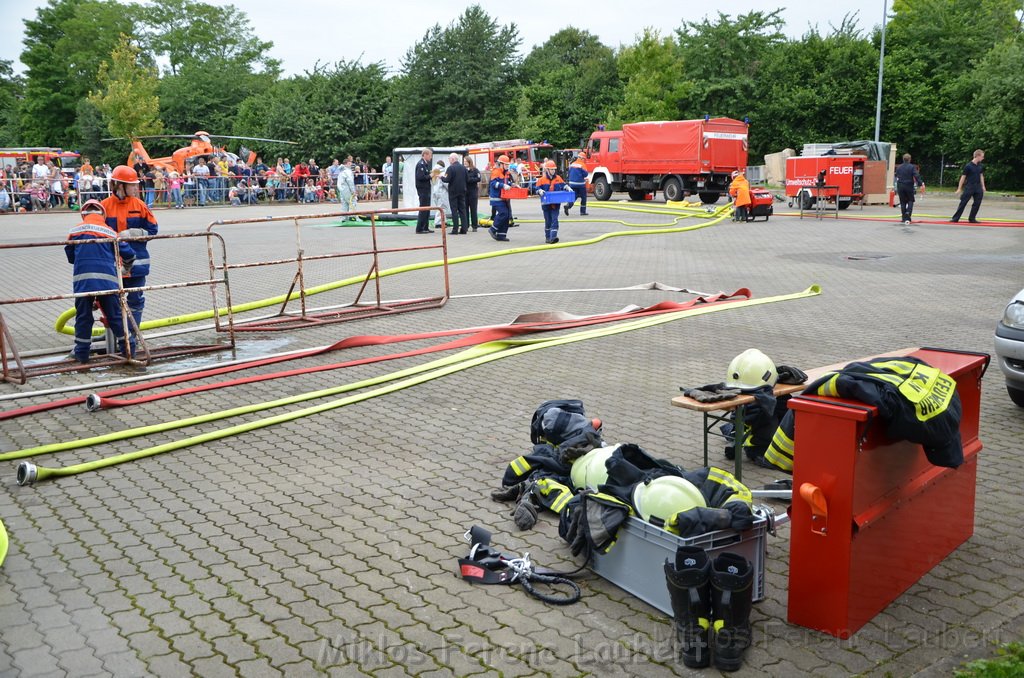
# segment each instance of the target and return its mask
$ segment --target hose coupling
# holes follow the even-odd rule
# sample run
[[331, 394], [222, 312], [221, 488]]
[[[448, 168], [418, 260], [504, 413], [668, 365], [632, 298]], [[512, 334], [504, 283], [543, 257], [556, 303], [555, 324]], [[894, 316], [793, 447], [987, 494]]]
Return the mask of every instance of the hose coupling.
[[18, 486], [33, 485], [37, 478], [37, 467], [32, 463], [22, 461], [17, 468], [17, 482]]
[[87, 411], [91, 412], [95, 412], [101, 409], [101, 397], [97, 394], [94, 393], [87, 396], [85, 403]]

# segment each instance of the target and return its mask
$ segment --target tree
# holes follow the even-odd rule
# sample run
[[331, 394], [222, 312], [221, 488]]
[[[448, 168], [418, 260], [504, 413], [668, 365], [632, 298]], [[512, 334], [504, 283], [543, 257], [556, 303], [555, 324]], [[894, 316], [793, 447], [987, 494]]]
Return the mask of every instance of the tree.
[[894, 0], [894, 14], [887, 31], [882, 121], [883, 136], [897, 142], [915, 155], [915, 159], [933, 164], [941, 155], [945, 142], [941, 130], [948, 117], [961, 115], [970, 101], [957, 98], [957, 93], [966, 91], [955, 86], [957, 79], [975, 68], [976, 63], [995, 45], [1010, 38], [1020, 31], [1020, 0]]
[[705, 115], [741, 118], [748, 115], [759, 97], [764, 84], [761, 73], [764, 64], [771, 54], [786, 42], [781, 30], [784, 24], [780, 9], [769, 13], [757, 11], [739, 15], [734, 21], [729, 15], [719, 12], [717, 21], [686, 22], [676, 32], [680, 56], [686, 77], [693, 82], [693, 88], [680, 110], [681, 118], [693, 118]]
[[977, 68], [961, 75], [949, 90], [956, 100], [967, 103], [960, 114], [950, 114], [941, 127], [946, 140], [945, 149], [955, 157], [967, 159], [974, 148], [983, 148], [986, 152], [986, 186], [1018, 187], [1024, 184], [1024, 167], [1020, 161], [1024, 156], [1024, 111], [1019, 103], [1024, 99], [1024, 44], [1020, 35], [999, 43], [978, 62]]
[[134, 27], [130, 11], [120, 4], [107, 0], [49, 0], [47, 5], [38, 9], [36, 20], [25, 20], [25, 48], [20, 58], [26, 66], [25, 100], [21, 110], [21, 125], [25, 141], [30, 144], [71, 146], [76, 138], [75, 122], [78, 102], [95, 88], [100, 64], [109, 58], [121, 34], [132, 35]]
[[647, 28], [634, 44], [625, 48], [619, 53], [617, 63], [619, 75], [624, 83], [622, 101], [615, 110], [609, 121], [611, 128], [619, 128], [624, 123], [654, 120], [677, 120], [685, 101], [694, 92], [694, 83], [687, 79], [677, 45], [670, 37], [661, 37], [659, 31]]
[[240, 107], [233, 134], [294, 141], [299, 145], [287, 151], [299, 157], [336, 158], [343, 159], [346, 153], [366, 158], [382, 157], [387, 154], [386, 131], [382, 124], [390, 104], [392, 83], [386, 78], [385, 64], [377, 63], [363, 66], [359, 62], [341, 62], [330, 66], [317, 64], [312, 72], [276, 83], [263, 94], [246, 99]]
[[114, 137], [130, 138], [145, 135], [159, 134], [164, 127], [159, 117], [158, 81], [156, 68], [139, 65], [139, 48], [132, 44], [128, 36], [122, 35], [118, 44], [112, 52], [110, 62], [103, 62], [100, 66], [98, 78], [100, 89], [90, 94], [88, 99], [108, 122], [108, 129]]
[[750, 153], [753, 157], [791, 147], [798, 149], [805, 143], [842, 141], [869, 138], [873, 129], [878, 53], [869, 40], [861, 36], [848, 16], [830, 35], [822, 36], [814, 28], [797, 41], [790, 41], [776, 47], [768, 54], [759, 72], [757, 96], [752, 100]]
[[403, 62], [403, 74], [396, 84], [396, 105], [392, 110], [390, 129], [392, 145], [446, 145], [498, 139], [508, 134], [516, 109], [514, 98], [518, 82], [516, 50], [521, 42], [515, 24], [500, 26], [478, 5], [472, 5], [454, 22], [443, 29], [437, 23], [407, 52]]
[[223, 63], [246, 63], [258, 71], [277, 71], [280, 64], [266, 55], [273, 42], [259, 40], [254, 33], [247, 15], [233, 5], [217, 6], [191, 0], [162, 0], [147, 7], [145, 13], [140, 15], [142, 40], [154, 54], [165, 55], [169, 62], [169, 72], [176, 76], [186, 63], [210, 59]]
[[602, 44], [596, 36], [575, 28], [566, 28], [555, 34], [542, 45], [534, 48], [522, 63], [521, 74], [523, 84], [517, 98], [517, 113], [514, 125], [515, 135], [533, 139], [544, 139], [558, 146], [575, 146], [594, 129], [595, 124], [607, 120], [613, 107], [619, 103], [622, 91], [613, 50]]
[[18, 145], [20, 137], [20, 130], [18, 118], [18, 107], [24, 92], [24, 82], [22, 78], [14, 74], [11, 61], [7, 60], [0, 60], [0, 146]]
[[276, 80], [276, 72], [253, 73], [250, 64], [237, 59], [216, 58], [186, 61], [175, 75], [166, 74], [160, 81], [159, 94], [165, 127], [172, 133], [189, 134], [202, 129], [214, 134], [224, 134], [233, 128], [240, 104], [247, 98], [262, 95]]

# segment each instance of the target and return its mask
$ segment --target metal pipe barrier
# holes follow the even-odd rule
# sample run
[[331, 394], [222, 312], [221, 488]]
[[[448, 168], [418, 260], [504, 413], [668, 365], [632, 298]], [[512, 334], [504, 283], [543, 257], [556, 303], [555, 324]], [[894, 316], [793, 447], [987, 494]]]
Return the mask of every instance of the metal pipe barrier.
[[[218, 270], [225, 271], [227, 266], [226, 246], [222, 236], [209, 231], [128, 238], [123, 239], [128, 242], [160, 240], [166, 241], [202, 238], [206, 240], [206, 260], [195, 263], [209, 270], [209, 278], [124, 288], [119, 278], [117, 290], [86, 293], [67, 293], [6, 298], [0, 298], [0, 308], [90, 297], [117, 295], [122, 315], [122, 335], [135, 337], [136, 343], [134, 354], [130, 351], [130, 342], [123, 342], [123, 354], [116, 353], [111, 332], [105, 332], [106, 318], [99, 327], [94, 325], [93, 336], [106, 334], [107, 350], [83, 364], [67, 357], [56, 360], [25, 360], [28, 355], [52, 355], [53, 351], [32, 350], [22, 354], [15, 341], [13, 328], [17, 321], [12, 318], [12, 312], [0, 313], [0, 377], [9, 383], [24, 384], [30, 377], [87, 370], [97, 367], [127, 364], [145, 366], [155, 360], [228, 349], [234, 350], [235, 344], [233, 316], [230, 305], [231, 296], [226, 273], [217, 278]], [[229, 342], [204, 345], [166, 346], [151, 348], [147, 343], [127, 306], [127, 293], [201, 287], [210, 286], [213, 305], [215, 327], [218, 333], [227, 332]], [[68, 246], [72, 241], [55, 241], [0, 244], [0, 254], [7, 250], [28, 250]], [[87, 240], [76, 240], [73, 244], [109, 243], [113, 248], [118, 269], [122, 266], [115, 238], [99, 238]], [[224, 285], [227, 309], [218, 309], [216, 287]], [[20, 319], [45, 316], [45, 312], [36, 315], [30, 311], [17, 314]], [[12, 276], [8, 283], [15, 285], [19, 278]], [[219, 265], [216, 261], [215, 249], [219, 255]], [[220, 318], [226, 315], [226, 322]]]
[[[340, 211], [312, 214], [215, 221], [208, 224], [207, 233], [219, 227], [290, 221], [294, 227], [295, 256], [281, 259], [225, 264], [222, 270], [226, 281], [231, 270], [294, 265], [288, 288], [276, 315], [234, 322], [233, 331], [264, 331], [292, 329], [439, 307], [446, 303], [450, 295], [450, 288], [445, 211], [439, 207], [355, 211]], [[380, 260], [382, 255], [425, 251], [441, 249], [443, 290], [438, 295], [386, 301], [382, 298]], [[351, 217], [369, 221], [369, 249], [344, 252], [334, 251], [312, 254], [307, 252], [303, 244], [301, 222], [329, 218], [347, 219]], [[441, 242], [417, 246], [383, 247], [379, 241], [378, 222], [380, 216], [437, 211], [440, 215]], [[370, 260], [366, 272], [350, 279], [318, 286], [307, 286], [307, 267], [310, 263], [362, 257]], [[347, 303], [311, 309], [308, 302], [312, 295], [330, 289], [338, 289], [349, 285], [359, 285], [355, 298]], [[295, 299], [299, 301], [299, 312], [288, 311], [288, 304]], [[372, 288], [373, 301], [364, 301], [364, 296]], [[411, 271], [422, 267], [413, 264], [403, 269]], [[217, 268], [211, 256], [211, 275]], [[360, 230], [346, 229], [346, 235]]]

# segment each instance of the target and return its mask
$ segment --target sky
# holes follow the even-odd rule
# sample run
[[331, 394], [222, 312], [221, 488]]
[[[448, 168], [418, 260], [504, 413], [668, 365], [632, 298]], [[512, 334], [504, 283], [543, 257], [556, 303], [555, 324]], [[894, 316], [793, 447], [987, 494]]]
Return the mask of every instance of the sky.
[[[457, 19], [470, 3], [465, 0], [303, 0], [299, 3], [279, 0], [203, 0], [212, 5], [235, 5], [247, 14], [258, 38], [275, 43], [269, 54], [281, 61], [285, 75], [301, 74], [317, 64], [359, 60], [364, 64], [383, 62], [396, 73], [407, 50], [435, 24], [446, 26]], [[612, 48], [630, 44], [648, 26], [668, 35], [684, 21], [716, 20], [718, 11], [733, 17], [752, 11], [770, 12], [781, 7], [787, 37], [798, 38], [815, 26], [823, 35], [842, 22], [844, 15], [856, 13], [856, 23], [866, 36], [881, 23], [886, 0], [852, 0], [835, 4], [818, 0], [717, 0], [713, 3], [672, 0], [598, 0], [561, 2], [550, 0], [520, 0], [497, 2], [482, 0], [477, 3], [501, 25], [516, 23], [522, 42], [523, 55], [561, 29], [571, 26], [588, 31]], [[45, 0], [1, 0], [0, 59], [12, 61], [15, 72], [24, 73], [20, 60], [25, 18], [35, 18], [37, 9], [46, 5]]]

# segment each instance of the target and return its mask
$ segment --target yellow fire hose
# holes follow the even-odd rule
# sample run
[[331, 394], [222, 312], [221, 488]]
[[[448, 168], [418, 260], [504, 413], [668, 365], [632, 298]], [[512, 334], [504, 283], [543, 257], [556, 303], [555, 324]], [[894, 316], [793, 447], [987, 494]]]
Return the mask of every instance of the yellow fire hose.
[[24, 485], [49, 478], [73, 475], [167, 452], [294, 420], [384, 395], [499, 359], [543, 349], [650, 327], [680, 319], [737, 308], [815, 296], [821, 292], [820, 287], [814, 285], [803, 291], [792, 294], [697, 307], [674, 313], [640, 319], [615, 326], [597, 328], [551, 338], [505, 340], [485, 343], [454, 355], [411, 368], [342, 386], [166, 423], [126, 430], [102, 436], [10, 452], [0, 456], [2, 460], [16, 459], [180, 428], [186, 426], [264, 410], [389, 382], [386, 386], [364, 393], [345, 397], [303, 409], [233, 426], [145, 449], [63, 467], [38, 467], [29, 462], [21, 462], [17, 469], [17, 483]]
[[[615, 237], [685, 232], [709, 227], [721, 222], [732, 210], [728, 205], [711, 214], [678, 215], [673, 221], [665, 225], [642, 224], [603, 219], [590, 221], [608, 221], [642, 229], [607, 233], [590, 239], [559, 243], [553, 245], [543, 244], [510, 248], [452, 258], [447, 261], [449, 265], [483, 260], [495, 257], [559, 248], [593, 245]], [[369, 276], [355, 276], [309, 288], [304, 292], [309, 296], [376, 279], [413, 271], [443, 266], [443, 261], [436, 260], [405, 265], [383, 270]], [[215, 312], [211, 309], [194, 313], [144, 321], [140, 325], [140, 331], [212, 319]], [[282, 304], [299, 298], [301, 294], [297, 291], [290, 294], [249, 302], [231, 307], [231, 313], [240, 313]], [[67, 324], [75, 315], [76, 311], [72, 308], [59, 315], [55, 323], [55, 331], [73, 336], [75, 330]], [[688, 226], [673, 226], [681, 220], [690, 216], [705, 216], [710, 218], [705, 222]], [[226, 316], [230, 310], [226, 307], [217, 310], [217, 315]], [[102, 334], [104, 328], [98, 327], [93, 330], [94, 335]], [[661, 211], [646, 210], [652, 213], [665, 214]]]

